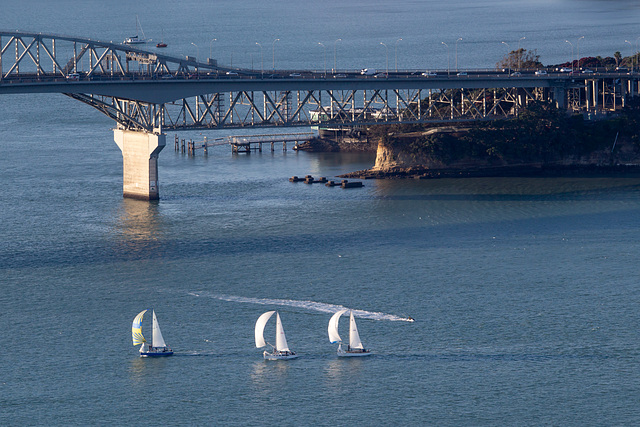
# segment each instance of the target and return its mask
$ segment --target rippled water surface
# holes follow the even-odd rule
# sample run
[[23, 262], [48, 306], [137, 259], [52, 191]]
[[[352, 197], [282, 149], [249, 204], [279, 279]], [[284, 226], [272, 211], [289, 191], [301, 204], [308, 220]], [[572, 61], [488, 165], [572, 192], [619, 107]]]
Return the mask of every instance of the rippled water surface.
[[[147, 424], [156, 419], [168, 424], [245, 425], [249, 424], [554, 425], [633, 425], [639, 418], [638, 284], [640, 177], [585, 177], [366, 181], [363, 189], [346, 190], [287, 182], [290, 175], [332, 176], [372, 166], [372, 154], [269, 152], [233, 156], [225, 146], [191, 158], [173, 151], [172, 143], [160, 154], [161, 201], [152, 203], [121, 199], [121, 157], [112, 135], [113, 122], [89, 108], [59, 95], [20, 95], [0, 98], [0, 343], [0, 424]], [[458, 50], [472, 66], [492, 66], [503, 52], [502, 39], [516, 40], [523, 35], [553, 62], [570, 55], [564, 39], [586, 35], [579, 48], [594, 56], [625, 48], [624, 39], [635, 40], [638, 9], [634, 2], [486, 1], [463, 7], [462, 2], [335, 2], [315, 3], [173, 2], [35, 2], [2, 4], [0, 28], [32, 29], [118, 40], [129, 34], [138, 13], [147, 35], [155, 37], [162, 27], [173, 52], [208, 51], [211, 37], [213, 51], [246, 67], [257, 60], [256, 41], [264, 42], [266, 64], [274, 37], [276, 58], [286, 67], [321, 67], [321, 40], [327, 44], [327, 60], [332, 63], [334, 39], [342, 67], [383, 61], [380, 40], [388, 43], [391, 64], [397, 37], [399, 62], [405, 66], [447, 67], [441, 41], [465, 37]], [[132, 317], [145, 308], [155, 308], [165, 338], [177, 354], [164, 360], [141, 360], [130, 343]], [[290, 362], [266, 362], [254, 344], [253, 324], [262, 312], [279, 309], [290, 347], [302, 356]], [[358, 360], [339, 360], [326, 335], [330, 314], [343, 307], [355, 310], [361, 338], [374, 355]], [[276, 333], [270, 322], [266, 338]], [[344, 317], [340, 334], [347, 334]]]

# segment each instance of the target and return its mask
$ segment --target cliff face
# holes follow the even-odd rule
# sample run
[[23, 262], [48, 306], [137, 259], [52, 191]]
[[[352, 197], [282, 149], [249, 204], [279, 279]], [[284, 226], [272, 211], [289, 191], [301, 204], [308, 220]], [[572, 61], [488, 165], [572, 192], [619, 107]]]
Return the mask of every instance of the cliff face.
[[567, 155], [549, 162], [525, 162], [513, 160], [509, 161], [499, 161], [480, 158], [466, 158], [450, 163], [444, 163], [414, 149], [408, 139], [400, 142], [396, 140], [392, 143], [379, 142], [377, 150], [375, 165], [370, 170], [355, 172], [352, 176], [348, 174], [343, 177], [367, 177], [373, 178], [396, 177], [409, 177], [424, 174], [428, 176], [466, 176], [465, 173], [474, 176], [484, 170], [489, 175], [502, 173], [507, 174], [509, 169], [521, 171], [525, 173], [541, 169], [559, 172], [563, 166], [569, 171], [586, 167], [593, 168], [601, 168], [606, 171], [621, 165], [638, 167], [640, 163], [640, 155], [627, 140], [619, 140], [614, 154], [610, 149], [593, 151], [585, 155]]
[[434, 167], [434, 165], [429, 166], [432, 162], [423, 156], [412, 153], [405, 144], [395, 144], [391, 145], [383, 142], [379, 142], [378, 145], [374, 168], [373, 166], [372, 171], [389, 172], [404, 168], [415, 166], [421, 166], [426, 168], [430, 167]]

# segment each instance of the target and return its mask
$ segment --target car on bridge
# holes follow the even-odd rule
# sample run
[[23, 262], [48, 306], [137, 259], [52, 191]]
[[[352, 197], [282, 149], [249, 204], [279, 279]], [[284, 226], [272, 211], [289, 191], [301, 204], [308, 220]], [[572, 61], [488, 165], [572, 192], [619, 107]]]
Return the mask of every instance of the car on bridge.
[[421, 76], [428, 77], [433, 77], [437, 76], [437, 73], [433, 72], [430, 72], [429, 71], [421, 73]]
[[534, 72], [536, 76], [540, 76], [547, 75], [548, 74], [546, 70], [538, 70]]

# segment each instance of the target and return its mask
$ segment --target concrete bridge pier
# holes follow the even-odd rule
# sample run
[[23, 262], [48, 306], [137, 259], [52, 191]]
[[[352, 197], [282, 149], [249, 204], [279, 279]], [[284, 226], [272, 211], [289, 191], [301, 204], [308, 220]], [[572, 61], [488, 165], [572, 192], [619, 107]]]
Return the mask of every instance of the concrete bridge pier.
[[562, 87], [555, 87], [553, 88], [554, 94], [553, 92], [555, 102], [558, 109], [562, 109], [566, 107], [566, 92], [564, 88]]
[[140, 131], [134, 131], [122, 129], [114, 129], [114, 140], [121, 150], [123, 158], [123, 197], [145, 200], [159, 200], [159, 192], [157, 159], [159, 152], [166, 146], [166, 135], [161, 133], [151, 133]]

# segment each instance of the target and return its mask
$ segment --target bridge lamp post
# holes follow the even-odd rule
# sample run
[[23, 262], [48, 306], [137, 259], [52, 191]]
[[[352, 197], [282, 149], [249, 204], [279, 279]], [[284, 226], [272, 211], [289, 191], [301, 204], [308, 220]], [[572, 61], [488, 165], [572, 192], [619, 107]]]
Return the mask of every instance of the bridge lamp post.
[[337, 46], [336, 46], [338, 41], [343, 41], [341, 40], [343, 39], [339, 38], [335, 40], [334, 45], [334, 67], [332, 71], [333, 74], [337, 69]]
[[214, 41], [217, 41], [217, 38], [213, 38], [212, 40], [211, 38], [210, 45], [210, 53], [209, 58], [212, 58], [212, 45]]
[[462, 40], [462, 37], [461, 37], [457, 39], [455, 45], [455, 67], [457, 72], [458, 70], [458, 42]]
[[441, 42], [442, 44], [446, 46], [447, 50], [448, 68], [447, 67], [448, 73], [448, 78], [450, 74], [450, 62], [449, 47], [447, 43], [443, 42]]
[[388, 48], [386, 44], [382, 42], [380, 42], [380, 45], [383, 45], [385, 47], [386, 57], [386, 68], [387, 78], [388, 76]]
[[565, 41], [565, 42], [570, 44], [571, 46], [571, 58], [572, 74], [574, 70], [573, 62], [574, 64], [573, 53], [573, 45], [570, 41], [566, 40]]
[[[633, 54], [633, 46], [631, 42], [627, 40], [625, 40], [625, 43], [629, 43], [631, 47], [632, 51]], [[633, 65], [634, 64], [633, 62], [633, 57], [632, 59], [632, 67], [631, 72], [633, 72], [633, 67], [634, 69]]]
[[520, 71], [521, 67], [521, 62], [522, 54], [520, 50], [520, 42], [527, 38], [524, 36], [520, 38], [518, 42], [518, 68]]
[[324, 75], [326, 79], [326, 47], [323, 43], [319, 42], [318, 45], [320, 45], [323, 47], [323, 51], [324, 67]]
[[192, 42], [190, 43], [196, 47], [196, 73], [199, 73], [198, 69], [198, 65], [199, 49], [197, 45], [194, 43]]
[[510, 52], [510, 48], [509, 44], [503, 41], [501, 43], [507, 46], [507, 59], [509, 75], [511, 75], [511, 61], [509, 57]]
[[261, 79], [263, 76], [264, 71], [263, 64], [263, 52], [262, 45], [260, 43], [256, 42], [256, 46], [257, 44], [260, 48], [261, 58]]
[[576, 51], [577, 55], [577, 59], [578, 65], [577, 63], [578, 69], [579, 71], [580, 69], [580, 59], [579, 48], [579, 44], [580, 40], [584, 39], [585, 37], [586, 36], [581, 36], [577, 41]]
[[397, 52], [398, 42], [402, 41], [404, 39], [400, 38], [396, 40], [395, 47], [395, 70], [397, 73], [398, 69], [398, 61]]
[[272, 46], [272, 66], [274, 72], [275, 70], [275, 43], [281, 39], [277, 38], [273, 41]]

